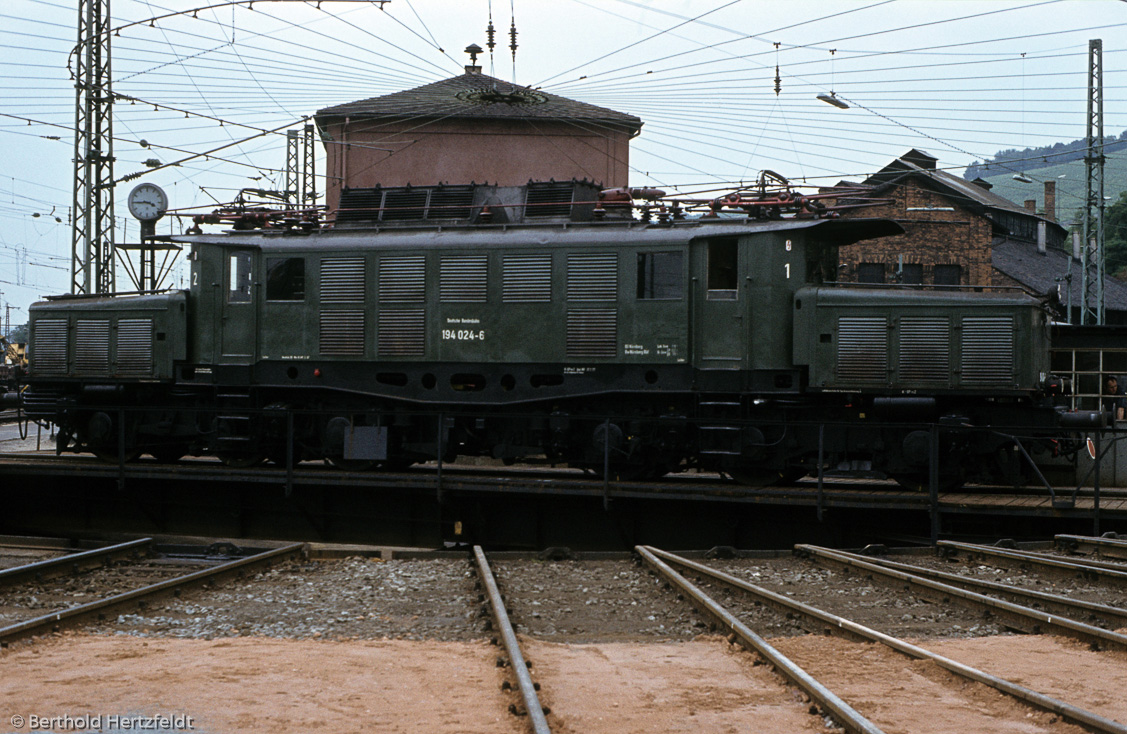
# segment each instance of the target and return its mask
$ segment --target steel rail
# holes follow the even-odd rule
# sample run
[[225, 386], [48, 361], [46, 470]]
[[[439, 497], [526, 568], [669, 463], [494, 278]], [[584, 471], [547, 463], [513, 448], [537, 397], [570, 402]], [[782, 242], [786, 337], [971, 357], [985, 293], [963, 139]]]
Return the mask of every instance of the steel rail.
[[74, 550], [69, 539], [52, 537], [7, 535], [0, 535], [0, 547], [11, 549], [53, 551], [69, 553]]
[[984, 590], [1037, 602], [1062, 614], [1086, 613], [1114, 620], [1120, 627], [1127, 627], [1127, 609], [1072, 598], [1061, 595], [1019, 587], [1008, 584], [956, 574], [890, 560], [859, 555], [842, 551], [836, 551], [841, 555], [927, 578], [982, 591]]
[[550, 729], [537, 695], [535, 685], [530, 675], [495, 579], [483, 549], [475, 544], [473, 551], [478, 571], [486, 590], [494, 619], [519, 687], [534, 734], [550, 734]]
[[138, 602], [150, 597], [187, 586], [194, 583], [212, 580], [234, 573], [242, 573], [253, 567], [303, 552], [304, 543], [295, 543], [226, 563], [92, 602], [52, 613], [0, 628], [0, 642], [6, 643], [23, 637], [56, 630], [65, 623], [72, 623], [90, 615], [103, 614], [112, 608], [132, 602]]
[[1048, 631], [1085, 641], [1097, 647], [1110, 646], [1127, 651], [1127, 636], [1068, 618], [1055, 615], [906, 572], [882, 566], [829, 549], [811, 545], [800, 544], [795, 546], [796, 554], [805, 554], [834, 563], [842, 567], [856, 569], [905, 583], [914, 589], [945, 599], [952, 598], [987, 611], [1012, 622], [1014, 627], [1038, 633]]
[[112, 560], [122, 557], [135, 557], [138, 552], [152, 544], [152, 538], [143, 538], [137, 540], [36, 562], [6, 569], [0, 571], [0, 587], [13, 585], [30, 581], [37, 581], [72, 574], [77, 574], [82, 571], [101, 567]]
[[732, 614], [658, 557], [666, 555], [660, 550], [647, 546], [636, 546], [635, 549], [649, 565], [694, 601], [698, 606], [717, 619], [742, 641], [745, 648], [755, 651], [770, 663], [781, 675], [808, 694], [817, 704], [848, 731], [860, 734], [881, 734], [882, 730], [794, 662], [741, 622]]
[[1127, 540], [1099, 537], [1059, 534], [1053, 537], [1057, 547], [1069, 551], [1074, 551], [1084, 548], [1093, 550], [1098, 554], [1116, 558], [1127, 559]]
[[750, 593], [762, 602], [829, 625], [847, 633], [883, 644], [910, 657], [931, 660], [944, 669], [967, 679], [984, 684], [1031, 705], [1056, 714], [1069, 722], [1110, 734], [1127, 734], [1127, 725], [1112, 720], [1005, 679], [993, 675], [839, 616], [802, 603], [701, 564], [658, 549], [651, 549], [657, 556], [698, 573]]
[[1127, 569], [1121, 564], [1106, 564], [1094, 561], [1067, 560], [1041, 554], [951, 541], [940, 541], [936, 544], [939, 548], [965, 552], [970, 555], [991, 558], [998, 558], [1037, 566], [1044, 570], [1063, 574], [1087, 576], [1127, 584]]

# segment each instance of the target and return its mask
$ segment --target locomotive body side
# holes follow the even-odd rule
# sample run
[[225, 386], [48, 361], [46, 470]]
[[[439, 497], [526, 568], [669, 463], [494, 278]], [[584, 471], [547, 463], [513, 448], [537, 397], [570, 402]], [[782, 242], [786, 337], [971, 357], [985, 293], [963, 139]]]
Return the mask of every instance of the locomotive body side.
[[[843, 468], [920, 484], [932, 446], [929, 424], [949, 425], [938, 447], [951, 483], [976, 475], [1013, 475], [1013, 437], [997, 428], [1021, 425], [1033, 431], [1037, 447], [1052, 446], [1061, 426], [1045, 394], [1048, 322], [1038, 300], [1024, 296], [831, 287], [839, 245], [903, 231], [889, 220], [702, 220], [656, 223], [625, 221], [559, 225], [426, 226], [182, 236], [191, 247], [191, 291], [131, 298], [62, 299], [33, 307], [29, 414], [61, 425], [60, 450], [91, 451], [119, 457], [144, 452], [168, 461], [188, 453], [216, 455], [231, 465], [323, 459], [345, 468], [397, 467], [438, 457], [482, 455], [510, 461], [532, 456], [619, 476], [644, 477], [692, 468], [719, 471], [753, 484]], [[152, 364], [144, 376], [119, 370], [122, 328], [145, 319], [150, 319]]]

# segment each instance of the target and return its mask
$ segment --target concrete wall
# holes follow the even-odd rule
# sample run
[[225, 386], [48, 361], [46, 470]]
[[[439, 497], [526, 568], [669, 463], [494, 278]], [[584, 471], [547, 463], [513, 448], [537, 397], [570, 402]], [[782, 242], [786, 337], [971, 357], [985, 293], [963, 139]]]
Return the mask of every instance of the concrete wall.
[[359, 188], [450, 183], [488, 182], [503, 185], [520, 185], [532, 180], [588, 179], [608, 187], [627, 186], [629, 181], [629, 133], [594, 122], [528, 119], [432, 120], [340, 119], [322, 121], [322, 135], [326, 149], [327, 203], [330, 211], [338, 207], [341, 187]]

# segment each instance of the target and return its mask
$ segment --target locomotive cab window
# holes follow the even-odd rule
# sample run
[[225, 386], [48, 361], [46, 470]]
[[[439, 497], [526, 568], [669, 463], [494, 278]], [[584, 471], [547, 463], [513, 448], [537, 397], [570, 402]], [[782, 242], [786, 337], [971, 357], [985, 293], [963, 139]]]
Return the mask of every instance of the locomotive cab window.
[[228, 262], [228, 303], [250, 303], [252, 299], [251, 287], [252, 279], [252, 254], [248, 252], [234, 252], [229, 255]]
[[714, 239], [708, 242], [707, 282], [708, 298], [714, 300], [736, 299], [738, 284], [738, 241], [735, 237]]
[[303, 301], [305, 294], [305, 258], [268, 258], [266, 262], [266, 300], [271, 301]]
[[683, 296], [683, 255], [679, 250], [669, 252], [637, 253], [637, 298], [647, 300], [680, 300]]

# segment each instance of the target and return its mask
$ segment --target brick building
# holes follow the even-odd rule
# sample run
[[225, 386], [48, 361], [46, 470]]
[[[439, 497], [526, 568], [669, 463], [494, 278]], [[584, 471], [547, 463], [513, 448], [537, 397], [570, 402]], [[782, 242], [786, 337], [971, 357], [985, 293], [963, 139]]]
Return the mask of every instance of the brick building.
[[480, 67], [470, 65], [462, 75], [406, 91], [322, 109], [314, 117], [326, 150], [327, 202], [330, 211], [337, 209], [342, 189], [475, 182], [512, 186], [534, 181], [585, 179], [606, 187], [628, 186], [629, 141], [639, 133], [643, 122], [637, 117], [521, 86], [482, 74]]
[[993, 263], [993, 249], [1000, 242], [1018, 242], [1036, 248], [1039, 234], [1045, 238], [1045, 247], [1063, 248], [1068, 232], [1050, 218], [1041, 216], [990, 192], [986, 181], [971, 182], [936, 168], [936, 158], [914, 148], [862, 183], [871, 189], [866, 197], [874, 205], [848, 211], [847, 217], [890, 217], [905, 226], [905, 235], [852, 245], [842, 250], [840, 280], [859, 282], [896, 282], [927, 285], [962, 285], [983, 286], [1008, 284]]
[[[846, 217], [887, 217], [900, 223], [906, 230], [904, 235], [857, 243], [841, 249], [839, 281], [925, 285], [1000, 286], [1020, 287], [1040, 295], [1055, 291], [1062, 305], [1072, 305], [1075, 323], [1079, 321], [1082, 273], [1067, 229], [1055, 221], [1055, 193], [1052, 181], [1045, 184], [1046, 212], [1037, 214], [1034, 200], [1022, 206], [990, 192], [990, 184], [982, 180], [968, 181], [936, 167], [937, 158], [914, 148], [861, 183], [869, 189], [862, 202], [873, 205], [847, 210]], [[1107, 323], [1127, 323], [1127, 285], [1107, 276], [1103, 281]]]

